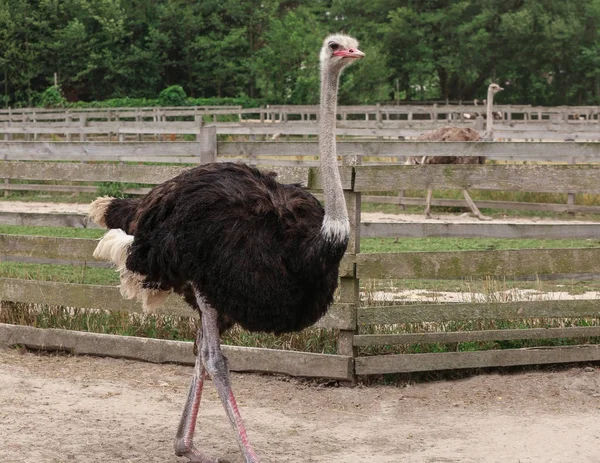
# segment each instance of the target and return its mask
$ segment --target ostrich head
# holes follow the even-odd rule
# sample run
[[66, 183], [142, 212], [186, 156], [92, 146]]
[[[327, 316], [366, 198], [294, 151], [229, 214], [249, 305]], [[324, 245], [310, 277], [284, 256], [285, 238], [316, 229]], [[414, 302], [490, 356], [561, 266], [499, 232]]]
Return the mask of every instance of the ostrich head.
[[493, 95], [503, 90], [505, 90], [497, 84], [495, 83], [491, 83], [488, 88], [488, 92], [492, 94]]
[[320, 55], [321, 69], [330, 69], [336, 72], [341, 72], [342, 69], [356, 60], [365, 56], [358, 48], [358, 41], [352, 37], [340, 34], [335, 34], [329, 36], [324, 40]]

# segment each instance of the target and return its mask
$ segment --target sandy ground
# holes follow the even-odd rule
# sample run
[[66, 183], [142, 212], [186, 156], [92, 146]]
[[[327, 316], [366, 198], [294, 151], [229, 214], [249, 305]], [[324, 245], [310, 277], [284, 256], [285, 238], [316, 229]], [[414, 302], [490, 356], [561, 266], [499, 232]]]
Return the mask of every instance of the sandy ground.
[[[467, 215], [461, 214], [434, 214], [434, 218], [430, 219], [426, 219], [422, 214], [402, 214], [404, 213], [393, 214], [377, 212], [363, 212], [361, 215], [363, 222], [401, 223], [403, 222], [414, 223], [482, 223], [478, 218]], [[89, 204], [65, 203], [35, 202], [9, 201], [0, 201], [0, 212], [26, 212], [49, 213], [87, 213], [89, 209]], [[590, 223], [590, 221], [570, 220], [557, 220], [550, 218], [528, 217], [507, 217], [505, 218], [494, 218], [493, 223], [533, 223], [576, 224]]]
[[[588, 366], [552, 371], [524, 372], [509, 374], [486, 374], [459, 380], [440, 381], [403, 386], [334, 387], [287, 377], [250, 374], [233, 374], [233, 382], [249, 432], [250, 438], [264, 462], [407, 462], [411, 463], [448, 462], [600, 462], [600, 370]], [[4, 463], [122, 462], [183, 462], [172, 453], [172, 442], [191, 374], [191, 367], [152, 364], [116, 359], [40, 354], [0, 349], [0, 461]], [[207, 382], [200, 413], [197, 443], [212, 455], [224, 457], [234, 463], [243, 461], [212, 384]]]

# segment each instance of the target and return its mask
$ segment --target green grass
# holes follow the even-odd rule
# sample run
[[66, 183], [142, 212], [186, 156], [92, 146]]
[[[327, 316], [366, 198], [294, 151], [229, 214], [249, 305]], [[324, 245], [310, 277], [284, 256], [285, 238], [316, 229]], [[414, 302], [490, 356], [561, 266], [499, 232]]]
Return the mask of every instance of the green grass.
[[402, 238], [398, 239], [388, 238], [361, 238], [361, 252], [368, 253], [412, 252], [421, 251], [446, 251], [473, 250], [477, 251], [494, 250], [524, 249], [581, 248], [600, 247], [600, 239], [554, 240], [532, 239], [507, 239], [485, 238]]
[[22, 263], [10, 262], [0, 262], [0, 277], [7, 278], [48, 281], [83, 284], [106, 285], [119, 285], [119, 280], [118, 274], [114, 269], [79, 266]]
[[[568, 248], [600, 247], [600, 239], [558, 240], [528, 239], [501, 239], [479, 238], [403, 238], [399, 239], [389, 238], [362, 238], [361, 243], [361, 252], [368, 253], [397, 252], [477, 250], [533, 249]], [[102, 229], [90, 229], [59, 227], [47, 227], [0, 225], [0, 234], [46, 236], [70, 238], [86, 238], [95, 239], [100, 238], [106, 231]]]
[[102, 237], [106, 230], [102, 229], [88, 228], [51, 227], [23, 226], [4, 225], [0, 225], [0, 234], [19, 235], [42, 236], [56, 237], [73, 238], [83, 238], [96, 239]]
[[[194, 341], [199, 325], [199, 319], [192, 317], [181, 317], [158, 315], [133, 314], [120, 312], [7, 302], [0, 302], [0, 323], [8, 323], [43, 328], [55, 328], [99, 333], [173, 340]], [[236, 326], [222, 336], [222, 343], [230, 345], [270, 348], [333, 354], [337, 353], [337, 332], [329, 329], [310, 328], [301, 332], [277, 335], [262, 333], [250, 333]]]

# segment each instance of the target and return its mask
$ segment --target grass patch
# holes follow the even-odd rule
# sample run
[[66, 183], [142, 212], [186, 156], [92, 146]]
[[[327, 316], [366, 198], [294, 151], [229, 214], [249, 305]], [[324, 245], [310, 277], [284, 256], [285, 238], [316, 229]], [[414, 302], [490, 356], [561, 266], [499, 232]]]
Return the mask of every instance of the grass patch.
[[[525, 330], [533, 328], [563, 328], [589, 326], [600, 326], [600, 318], [596, 317], [588, 318], [549, 318], [517, 320], [485, 320], [439, 323], [410, 323], [387, 326], [383, 325], [360, 327], [359, 334], [388, 334], [411, 333], [435, 333], [485, 330], [520, 329]], [[583, 344], [595, 344], [600, 343], [600, 337], [582, 337], [577, 338], [533, 339], [469, 342], [463, 342], [420, 344], [394, 344], [366, 346], [358, 348], [358, 356], [364, 356], [394, 354], [433, 353], [477, 351], [486, 350], [513, 349], [533, 347], [544, 347], [563, 346]]]
[[107, 231], [103, 229], [91, 228], [50, 227], [46, 226], [24, 226], [0, 225], [0, 234], [19, 235], [42, 236], [56, 237], [73, 238], [83, 238], [96, 239], [102, 237]]
[[10, 262], [0, 262], [0, 277], [7, 278], [47, 281], [82, 284], [105, 285], [119, 285], [119, 280], [118, 274], [114, 269], [82, 266], [59, 265], [49, 264], [37, 264]]
[[388, 238], [361, 238], [361, 252], [368, 253], [410, 252], [423, 251], [449, 251], [472, 250], [478, 251], [493, 250], [524, 249], [584, 248], [600, 247], [600, 239], [579, 239], [575, 240], [561, 239], [550, 240], [538, 239], [511, 239], [489, 238], [404, 238], [400, 239]]
[[[361, 252], [366, 253], [399, 252], [434, 251], [483, 250], [532, 249], [579, 248], [600, 247], [600, 239], [556, 240], [530, 239], [467, 238], [404, 238], [400, 239], [388, 238], [361, 238]], [[103, 236], [106, 230], [90, 228], [47, 227], [0, 225], [0, 234], [45, 236], [71, 238], [82, 238], [97, 239]]]
[[[199, 319], [192, 317], [181, 317], [157, 315], [135, 314], [120, 312], [30, 304], [0, 301], [0, 323], [23, 325], [41, 328], [55, 328], [98, 333], [183, 341], [193, 341], [200, 325]], [[230, 345], [291, 350], [318, 353], [337, 354], [337, 333], [330, 329], [310, 328], [298, 333], [292, 333], [275, 336], [267, 333], [250, 333], [236, 326], [222, 336], [222, 343]]]

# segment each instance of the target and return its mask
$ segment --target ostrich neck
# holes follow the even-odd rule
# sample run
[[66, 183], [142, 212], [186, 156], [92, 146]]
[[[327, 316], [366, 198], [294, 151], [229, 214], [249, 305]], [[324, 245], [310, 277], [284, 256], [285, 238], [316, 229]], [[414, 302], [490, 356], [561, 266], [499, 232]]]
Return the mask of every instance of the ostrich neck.
[[493, 104], [494, 92], [490, 89], [488, 89], [487, 101], [486, 124], [486, 129], [484, 139], [493, 138]]
[[336, 122], [337, 95], [340, 72], [333, 72], [323, 69], [321, 73], [320, 118], [319, 131], [319, 140], [320, 162], [323, 186], [325, 215], [322, 232], [327, 238], [341, 240], [347, 239], [349, 232], [349, 220], [337, 161], [335, 132]]

